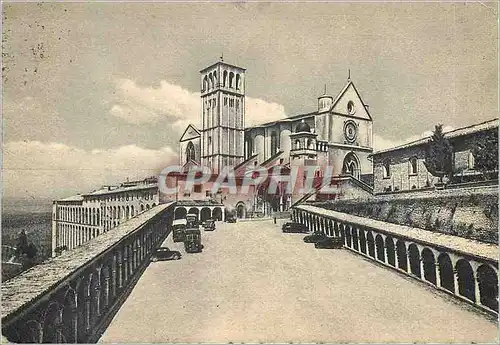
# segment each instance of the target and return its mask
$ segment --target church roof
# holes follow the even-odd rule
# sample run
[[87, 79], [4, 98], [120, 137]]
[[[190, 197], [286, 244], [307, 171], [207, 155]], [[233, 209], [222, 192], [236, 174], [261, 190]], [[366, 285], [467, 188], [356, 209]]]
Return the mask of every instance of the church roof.
[[200, 131], [193, 125], [191, 124], [189, 124], [186, 128], [179, 140], [179, 142], [195, 138], [202, 136], [201, 135]]
[[[318, 110], [313, 112], [307, 113], [286, 117], [286, 118], [261, 124], [256, 125], [246, 128], [247, 130], [255, 128], [272, 126], [278, 123], [282, 123], [293, 122], [314, 116], [318, 114]], [[343, 88], [334, 99], [330, 107], [330, 111], [333, 109], [351, 85], [355, 91], [360, 100], [362, 99], [352, 80], [349, 79]], [[368, 109], [366, 109], [366, 105], [363, 104], [367, 113], [369, 118], [372, 119]], [[324, 95], [319, 98], [325, 97], [329, 97], [334, 98], [328, 95]]]

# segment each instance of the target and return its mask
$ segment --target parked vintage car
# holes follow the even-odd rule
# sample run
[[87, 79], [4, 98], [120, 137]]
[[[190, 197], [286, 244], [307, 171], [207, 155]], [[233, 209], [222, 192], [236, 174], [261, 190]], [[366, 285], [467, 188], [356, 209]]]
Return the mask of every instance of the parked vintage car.
[[151, 260], [155, 262], [158, 261], [179, 260], [182, 256], [180, 252], [178, 251], [173, 251], [171, 250], [167, 247], [158, 247], [152, 255]]
[[285, 233], [306, 233], [309, 231], [306, 225], [300, 223], [292, 222], [288, 222], [282, 225], [282, 232]]
[[215, 220], [213, 219], [208, 219], [203, 222], [203, 227], [205, 231], [214, 231], [216, 227], [215, 226]]
[[315, 243], [315, 248], [322, 249], [339, 249], [343, 247], [344, 241], [342, 237], [326, 237], [326, 238]]
[[227, 215], [226, 218], [226, 222], [229, 223], [236, 223], [236, 217], [233, 215]]
[[186, 229], [186, 225], [187, 223], [186, 219], [177, 219], [179, 220], [174, 220], [172, 226], [172, 237], [174, 242], [183, 242], [184, 240], [184, 230]]
[[328, 237], [327, 236], [325, 233], [319, 231], [315, 231], [310, 235], [304, 237], [303, 241], [307, 243], [315, 243]]

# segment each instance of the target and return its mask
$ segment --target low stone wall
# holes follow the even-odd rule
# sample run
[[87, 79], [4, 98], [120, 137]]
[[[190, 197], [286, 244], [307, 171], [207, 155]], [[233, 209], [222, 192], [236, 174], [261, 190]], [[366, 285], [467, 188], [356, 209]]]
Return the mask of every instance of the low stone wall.
[[12, 342], [21, 343], [89, 343], [96, 342], [126, 298], [148, 264], [150, 255], [169, 233], [173, 216], [174, 204], [161, 204], [74, 249], [31, 268], [2, 284], [1, 290], [2, 294], [2, 335]]
[[316, 203], [313, 205], [328, 209], [396, 224], [409, 226], [458, 236], [490, 243], [498, 243], [498, 186], [468, 188], [438, 191], [430, 191], [376, 196], [372, 198], [361, 200], [344, 200]]

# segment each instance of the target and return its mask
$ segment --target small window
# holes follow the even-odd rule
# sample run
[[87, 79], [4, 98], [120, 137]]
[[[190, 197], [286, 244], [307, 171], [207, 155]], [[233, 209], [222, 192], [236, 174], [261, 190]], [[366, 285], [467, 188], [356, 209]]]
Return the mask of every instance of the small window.
[[416, 175], [418, 171], [418, 162], [416, 157], [412, 157], [409, 162], [409, 171], [410, 175]]
[[349, 114], [354, 114], [355, 112], [355, 108], [354, 103], [353, 101], [349, 101], [347, 105], [347, 110]]
[[227, 106], [227, 97], [224, 97], [224, 106]]
[[212, 195], [211, 191], [209, 190], [207, 190], [206, 193], [206, 197], [211, 197]]
[[194, 186], [194, 193], [201, 193], [202, 191], [202, 185], [200, 184], [198, 184]]
[[468, 157], [468, 169], [473, 170], [475, 169], [475, 159], [473, 154], [471, 153], [473, 152], [469, 152]]
[[385, 178], [389, 178], [390, 176], [390, 162], [388, 161], [384, 161], [383, 166], [383, 177]]

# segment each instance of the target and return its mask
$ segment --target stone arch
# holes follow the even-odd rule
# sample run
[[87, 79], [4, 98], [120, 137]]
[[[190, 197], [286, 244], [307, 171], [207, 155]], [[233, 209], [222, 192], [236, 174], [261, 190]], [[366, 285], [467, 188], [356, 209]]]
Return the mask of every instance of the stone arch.
[[150, 204], [146, 204], [146, 210], [149, 210], [151, 208]]
[[435, 285], [436, 285], [436, 264], [433, 252], [428, 248], [424, 248], [421, 255], [422, 259], [424, 272], [423, 271], [424, 279], [429, 282], [430, 282]]
[[199, 209], [195, 207], [191, 207], [188, 211], [188, 214], [194, 214], [198, 217], [196, 218], [199, 219]]
[[61, 343], [62, 341], [61, 327], [63, 318], [62, 317], [62, 313], [63, 307], [57, 302], [50, 302], [45, 312], [43, 320], [43, 343]]
[[222, 211], [220, 207], [215, 207], [212, 212], [212, 218], [218, 221], [222, 221], [223, 220], [222, 216]]
[[[182, 207], [177, 207], [174, 212], [174, 219], [185, 219], [187, 214], [187, 212], [186, 208]], [[142, 208], [142, 205], [141, 206]]]
[[[21, 339], [18, 340], [19, 343], [23, 342], [30, 343], [42, 343], [44, 339], [43, 336], [44, 336], [43, 329], [42, 325], [38, 321], [34, 320], [29, 320], [25, 325], [24, 329], [16, 331], [24, 333]], [[12, 339], [13, 342], [16, 342], [16, 339]], [[19, 338], [19, 334], [18, 334], [16, 338]]]
[[129, 219], [130, 217], [130, 208], [128, 204], [126, 207], [126, 219]]
[[396, 267], [396, 263], [395, 258], [396, 254], [395, 250], [394, 241], [392, 237], [391, 236], [387, 236], [385, 239], [386, 252], [387, 262], [390, 265], [394, 267]]
[[240, 202], [237, 203], [235, 209], [236, 207], [236, 215], [238, 219], [241, 219], [246, 218], [246, 207], [245, 203], [244, 203], [240, 201]]
[[236, 78], [235, 85], [236, 90], [239, 90], [240, 88], [240, 74], [236, 74]]
[[357, 179], [360, 179], [360, 167], [361, 167], [359, 159], [355, 153], [354, 152], [351, 152], [347, 153], [343, 160], [342, 173], [350, 175]]
[[377, 234], [375, 238], [376, 245], [377, 259], [380, 261], [385, 262], [385, 249], [384, 240], [380, 234]]
[[227, 70], [224, 70], [223, 73], [223, 87], [226, 87], [227, 83], [227, 79], [228, 75]]
[[210, 208], [206, 207], [204, 207], [201, 209], [200, 216], [200, 220], [203, 221], [207, 220], [207, 219], [211, 218], [211, 212]]
[[235, 73], [231, 72], [229, 74], [229, 88], [233, 88], [233, 84], [234, 74]]
[[368, 251], [368, 255], [374, 258], [375, 258], [375, 243], [373, 235], [371, 231], [369, 230], [366, 237], [367, 237]]
[[410, 270], [412, 274], [420, 278], [421, 278], [420, 255], [417, 245], [413, 243], [411, 243], [408, 248], [408, 252], [410, 264]]
[[66, 292], [64, 298], [64, 306], [62, 315], [63, 327], [63, 342], [68, 343], [76, 343], [78, 336], [78, 317], [77, 312], [78, 302], [77, 295], [76, 291], [69, 287]]
[[398, 240], [396, 243], [397, 256], [398, 260], [398, 268], [399, 268], [407, 272], [408, 271], [408, 267], [407, 252], [405, 244], [403, 240]]
[[472, 301], [475, 301], [475, 288], [474, 273], [472, 268], [469, 262], [464, 259], [459, 259], [455, 265], [456, 275], [457, 273], [458, 287], [458, 293], [462, 296]]
[[482, 305], [486, 306], [491, 309], [498, 312], [498, 278], [497, 274], [494, 269], [490, 266], [486, 264], [482, 264], [477, 271], [477, 278], [479, 286], [480, 297], [480, 301]]
[[135, 215], [134, 210], [135, 212], [134, 207], [132, 204], [130, 207], [131, 213], [131, 217], [134, 217]]
[[454, 272], [452, 263], [450, 258], [447, 253], [441, 253], [438, 257], [438, 261], [440, 280], [441, 287], [442, 287], [451, 292], [455, 292], [454, 276]]

